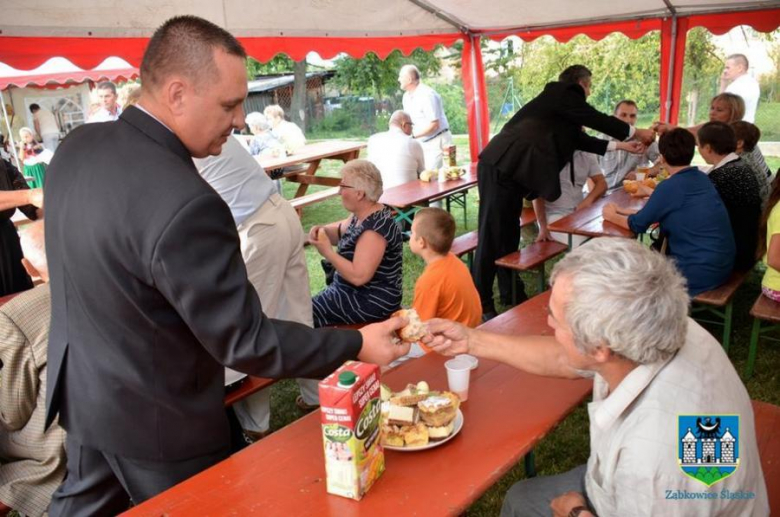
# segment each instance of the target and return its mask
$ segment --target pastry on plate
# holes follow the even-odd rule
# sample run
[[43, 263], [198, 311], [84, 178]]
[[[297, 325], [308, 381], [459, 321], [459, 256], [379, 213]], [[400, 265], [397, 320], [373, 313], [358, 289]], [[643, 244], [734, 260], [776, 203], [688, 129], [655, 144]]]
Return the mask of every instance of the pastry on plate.
[[386, 446], [399, 447], [404, 447], [404, 434], [401, 427], [396, 426], [392, 425], [387, 425], [382, 428], [382, 444]]
[[413, 426], [409, 426], [404, 429], [404, 441], [407, 447], [420, 447], [428, 444], [429, 440], [429, 436], [428, 427], [421, 422]]
[[455, 419], [460, 402], [459, 398], [453, 393], [445, 391], [435, 395], [430, 396], [417, 404], [420, 412], [420, 417], [426, 425], [433, 427], [440, 427], [448, 425]]
[[429, 440], [433, 441], [439, 441], [444, 439], [451, 435], [454, 429], [454, 420], [448, 424], [444, 426], [434, 427], [428, 427]]
[[415, 424], [418, 420], [418, 408], [413, 406], [408, 406], [396, 405], [391, 402], [388, 413], [388, 423], [392, 425], [397, 425], [402, 426]]

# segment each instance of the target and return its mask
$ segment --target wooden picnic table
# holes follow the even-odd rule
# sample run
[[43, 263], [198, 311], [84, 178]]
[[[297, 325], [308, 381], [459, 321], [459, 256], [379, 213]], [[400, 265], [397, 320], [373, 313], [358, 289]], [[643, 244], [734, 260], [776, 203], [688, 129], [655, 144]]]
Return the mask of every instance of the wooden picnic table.
[[[465, 424], [460, 434], [442, 446], [419, 452], [386, 451], [386, 471], [366, 496], [359, 502], [327, 494], [319, 410], [310, 414], [225, 460], [129, 511], [128, 516], [241, 515], [351, 516], [412, 515], [436, 516], [461, 514], [525, 455], [590, 393], [592, 381], [554, 379], [532, 375], [483, 358], [472, 373], [469, 400], [461, 405]], [[499, 332], [517, 334], [553, 334], [546, 324], [548, 291], [486, 323], [483, 328]], [[433, 389], [446, 389], [445, 357], [431, 354], [409, 361], [383, 375], [382, 381], [399, 391], [408, 383], [426, 380]]]
[[360, 152], [367, 144], [362, 142], [331, 140], [306, 145], [291, 155], [278, 157], [264, 156], [255, 156], [259, 164], [267, 171], [305, 164], [307, 168], [301, 172], [297, 172], [284, 176], [289, 181], [300, 183], [295, 195], [296, 198], [305, 195], [309, 184], [323, 185], [333, 187], [338, 186], [341, 178], [315, 176], [323, 159], [332, 159], [346, 162], [358, 158]]
[[411, 215], [422, 206], [425, 206], [428, 202], [448, 197], [457, 194], [466, 192], [477, 184], [477, 163], [472, 163], [465, 167], [467, 172], [461, 178], [444, 182], [433, 181], [429, 182], [414, 180], [385, 190], [379, 201], [384, 204], [395, 209], [398, 213], [396, 220], [406, 220], [411, 224]]
[[606, 236], [631, 238], [635, 237], [634, 233], [605, 220], [602, 214], [603, 207], [611, 201], [621, 208], [641, 209], [646, 202], [646, 198], [633, 197], [621, 188], [599, 199], [590, 206], [576, 211], [548, 225], [549, 231], [569, 234], [569, 247], [571, 248], [572, 242], [571, 235], [578, 235], [592, 238]]

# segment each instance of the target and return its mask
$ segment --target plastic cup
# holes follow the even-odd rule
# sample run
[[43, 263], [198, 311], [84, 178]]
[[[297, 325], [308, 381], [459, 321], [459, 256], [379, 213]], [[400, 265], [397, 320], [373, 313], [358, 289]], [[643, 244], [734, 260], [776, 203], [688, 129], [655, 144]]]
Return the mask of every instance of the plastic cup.
[[462, 354], [455, 356], [455, 360], [456, 359], [468, 362], [471, 364], [471, 368], [472, 370], [477, 368], [479, 363], [478, 359], [475, 357], [471, 355], [466, 354]]
[[642, 172], [637, 172], [636, 175], [636, 180], [640, 182], [644, 181], [645, 177], [646, 177], [646, 173]]
[[445, 363], [447, 374], [449, 390], [457, 395], [464, 403], [468, 398], [470, 375], [472, 367], [472, 362], [457, 358], [449, 360]]

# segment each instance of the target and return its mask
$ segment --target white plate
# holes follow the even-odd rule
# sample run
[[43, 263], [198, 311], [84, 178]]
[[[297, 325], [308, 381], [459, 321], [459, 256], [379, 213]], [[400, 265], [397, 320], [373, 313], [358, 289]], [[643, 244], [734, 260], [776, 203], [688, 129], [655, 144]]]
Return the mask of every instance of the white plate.
[[247, 374], [233, 370], [229, 368], [225, 368], [225, 386], [228, 387], [241, 380], [247, 377]]
[[447, 437], [438, 441], [429, 441], [428, 445], [414, 447], [404, 446], [403, 447], [384, 445], [383, 447], [388, 450], [411, 452], [425, 450], [437, 447], [449, 441], [459, 433], [463, 427], [464, 419], [463, 415], [460, 409], [458, 409], [454, 422], [453, 432]]

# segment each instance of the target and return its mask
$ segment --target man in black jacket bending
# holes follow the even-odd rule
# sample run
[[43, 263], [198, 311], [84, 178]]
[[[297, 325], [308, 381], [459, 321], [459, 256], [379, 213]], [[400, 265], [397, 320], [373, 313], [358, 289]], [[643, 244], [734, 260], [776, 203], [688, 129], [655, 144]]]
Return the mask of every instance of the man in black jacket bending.
[[144, 92], [137, 106], [126, 109], [117, 121], [82, 125], [63, 141], [49, 168], [46, 189], [47, 210], [46, 246], [49, 257], [52, 305], [48, 363], [47, 424], [58, 414], [67, 434], [68, 474], [51, 501], [50, 516], [114, 515], [127, 509], [129, 497], [138, 504], [228, 456], [229, 428], [223, 405], [225, 366], [260, 377], [322, 377], [350, 358], [385, 364], [408, 352], [408, 346], [392, 345], [391, 335], [406, 322], [400, 317], [356, 331], [319, 329], [265, 317], [255, 288], [249, 283], [239, 247], [239, 238], [228, 206], [198, 173], [191, 159], [219, 154], [231, 131], [244, 126], [243, 102], [247, 93], [245, 51], [233, 36], [208, 21], [189, 15], [169, 19], [151, 38], [140, 66]]
[[[654, 139], [654, 132], [648, 129], [637, 129], [614, 117], [601, 113], [587, 103], [591, 85], [591, 72], [583, 65], [574, 65], [561, 72], [557, 82], [548, 83], [543, 92], [518, 111], [515, 115], [489, 143], [479, 156], [478, 171], [478, 186], [480, 198], [479, 219], [479, 240], [472, 273], [482, 301], [484, 318], [488, 319], [496, 314], [493, 299], [493, 281], [496, 274], [495, 260], [517, 250], [520, 238], [519, 216], [522, 210], [523, 198], [533, 199], [539, 196], [551, 202], [560, 196], [559, 172], [570, 161], [576, 149], [602, 155], [608, 150], [617, 149], [640, 152]], [[508, 305], [511, 298], [511, 276], [507, 270], [499, 270], [499, 288], [503, 302]], [[594, 129], [619, 140], [612, 142], [590, 137], [582, 131], [583, 126]], [[523, 286], [519, 285], [518, 292], [524, 295]], [[626, 142], [633, 138], [640, 141]]]

